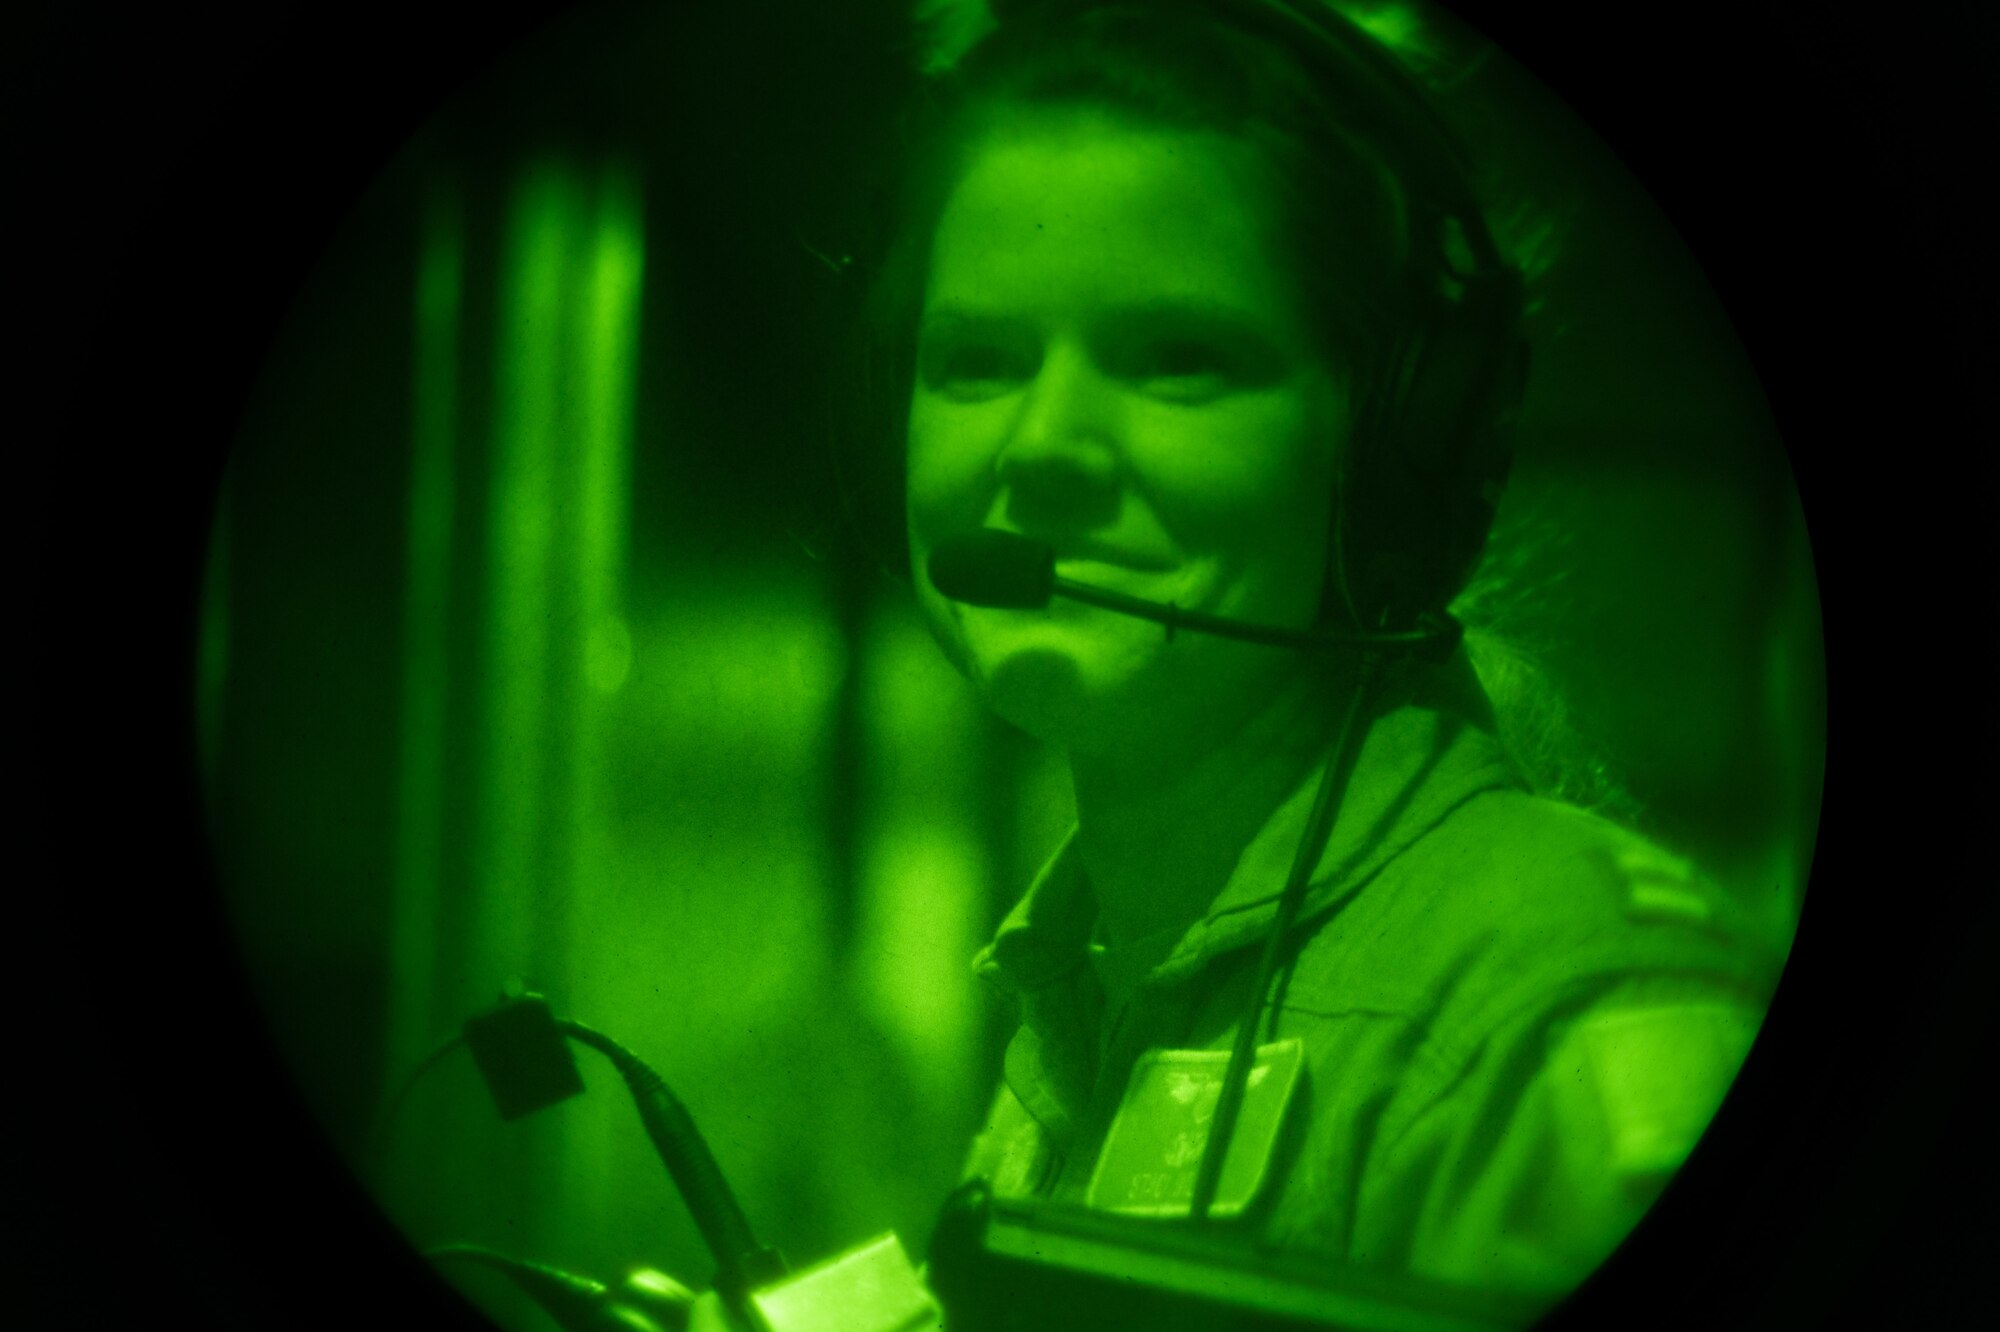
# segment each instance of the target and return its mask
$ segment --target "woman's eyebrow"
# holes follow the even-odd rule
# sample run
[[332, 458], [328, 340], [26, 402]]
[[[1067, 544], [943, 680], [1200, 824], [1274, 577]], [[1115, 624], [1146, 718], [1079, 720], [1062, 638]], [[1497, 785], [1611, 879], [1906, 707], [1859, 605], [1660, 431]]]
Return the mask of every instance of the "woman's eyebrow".
[[996, 330], [1019, 322], [1019, 317], [971, 307], [958, 303], [950, 303], [926, 309], [919, 318], [919, 330], [928, 335], [974, 331]]
[[1268, 317], [1251, 307], [1202, 297], [1153, 299], [1119, 307], [1110, 312], [1109, 321], [1122, 325], [1142, 326], [1150, 323], [1193, 330], [1211, 328], [1219, 332], [1260, 333], [1269, 322]]
[[[1196, 296], [1155, 298], [1127, 303], [1111, 303], [1089, 321], [1123, 330], [1140, 329], [1152, 324], [1198, 331], [1203, 329], [1248, 334], [1262, 334], [1270, 321], [1266, 315], [1249, 306]], [[963, 328], [992, 329], [1015, 326], [1028, 317], [1019, 312], [972, 305], [956, 300], [930, 307], [920, 315], [919, 326], [927, 331], [958, 331]]]
[[1184, 340], [1216, 344], [1261, 363], [1285, 361], [1292, 339], [1263, 313], [1239, 306], [1203, 300], [1150, 303], [1117, 311], [1099, 325], [1106, 336], [1119, 343]]

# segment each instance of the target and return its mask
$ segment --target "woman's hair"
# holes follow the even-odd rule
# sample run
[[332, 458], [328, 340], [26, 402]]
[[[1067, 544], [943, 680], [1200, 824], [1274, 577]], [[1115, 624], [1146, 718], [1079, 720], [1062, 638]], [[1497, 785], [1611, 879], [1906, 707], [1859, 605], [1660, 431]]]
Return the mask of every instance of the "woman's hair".
[[864, 316], [864, 363], [849, 376], [875, 412], [863, 423], [856, 505], [892, 565], [902, 563], [900, 451], [883, 444], [899, 438], [932, 235], [947, 198], [989, 132], [1032, 110], [1076, 108], [1154, 128], [1212, 133], [1247, 147], [1259, 167], [1284, 265], [1296, 275], [1306, 323], [1324, 361], [1351, 386], [1352, 423], [1336, 465], [1325, 619], [1362, 628], [1400, 628], [1455, 594], [1477, 558], [1508, 463], [1505, 426], [1521, 386], [1520, 283], [1490, 238], [1456, 142], [1406, 70], [1333, 10], [1275, 0], [1013, 0], [995, 29], [923, 86], [902, 127], [904, 173], [890, 210]]
[[[1286, 262], [1298, 273], [1311, 330], [1323, 354], [1349, 381], [1362, 417], [1351, 451], [1396, 448], [1395, 432], [1368, 431], [1369, 403], [1394, 397], [1406, 350], [1447, 315], [1471, 266], [1460, 216], [1470, 211], [1489, 266], [1497, 261], [1455, 144], [1437, 122], [1425, 125], [1436, 137], [1412, 148], [1406, 126], [1411, 107], [1384, 107], [1384, 89], [1340, 87], [1298, 36], [1240, 20], [1284, 6], [1260, 0], [989, 0], [989, 5], [930, 4], [933, 40], [924, 83], [900, 128], [901, 172], [872, 274], [847, 385], [861, 409], [843, 472], [846, 504], [885, 566], [904, 568], [902, 449], [886, 445], [903, 437], [932, 233], [951, 191], [986, 133], [1025, 110], [1076, 108], [1128, 118], [1137, 126], [1218, 133], [1251, 147], [1264, 166]], [[1489, 542], [1480, 568], [1455, 607], [1468, 614], [1468, 650], [1494, 698], [1501, 735], [1536, 788], [1592, 804], [1616, 804], [1615, 791], [1567, 725], [1560, 697], [1524, 647], [1510, 645], [1496, 609], [1517, 600], [1525, 541]], [[1503, 392], [1485, 407], [1495, 418], [1511, 414], [1513, 399]], [[1459, 428], [1502, 433], [1504, 419], [1463, 422]], [[1519, 339], [1517, 304], [1497, 336]], [[1487, 535], [1480, 520], [1471, 548]]]
[[1238, 20], [1262, 0], [1017, 0], [1001, 7], [1005, 17], [956, 58], [936, 58], [901, 127], [901, 175], [892, 197], [863, 315], [865, 362], [853, 379], [874, 408], [859, 441], [876, 467], [860, 472], [862, 510], [887, 551], [900, 554], [901, 458], [880, 441], [901, 438], [932, 233], [952, 189], [987, 132], [1029, 109], [1073, 107], [1128, 118], [1136, 125], [1215, 133], [1247, 145], [1262, 165], [1287, 265], [1297, 273], [1312, 334], [1325, 358], [1349, 381], [1359, 407], [1391, 397], [1402, 354], [1462, 291], [1467, 239], [1452, 214], [1472, 211], [1453, 145], [1438, 126], [1438, 143], [1409, 147], [1408, 112], [1376, 89], [1358, 90], [1329, 77], [1310, 48], [1315, 35], [1265, 31]]
[[1567, 528], [1542, 506], [1517, 495], [1503, 505], [1476, 572], [1449, 609], [1464, 628], [1464, 649], [1490, 706], [1496, 735], [1530, 790], [1633, 824], [1643, 813], [1605, 752], [1578, 723], [1556, 673], [1566, 629], [1580, 613], [1571, 599], [1569, 571], [1575, 566]]
[[[1410, 216], [1421, 204], [1379, 142], [1356, 129], [1356, 118], [1294, 47], [1218, 18], [1215, 5], [1187, 2], [1033, 0], [1013, 6], [997, 30], [926, 87], [913, 128], [894, 261], [920, 270], [942, 204], [984, 131], [1026, 108], [1082, 107], [1126, 117], [1145, 127], [1216, 133], [1251, 147], [1262, 163], [1289, 263], [1299, 273], [1313, 332], [1327, 357], [1363, 378], [1411, 312], [1411, 271], [1438, 258], [1412, 259], [1412, 236], [1425, 234]], [[920, 295], [920, 281], [910, 283], [903, 294]]]

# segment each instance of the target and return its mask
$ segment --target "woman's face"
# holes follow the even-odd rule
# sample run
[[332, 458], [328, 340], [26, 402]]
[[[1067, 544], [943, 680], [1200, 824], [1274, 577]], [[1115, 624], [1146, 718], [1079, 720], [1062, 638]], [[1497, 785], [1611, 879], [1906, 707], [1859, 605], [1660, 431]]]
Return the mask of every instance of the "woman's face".
[[934, 231], [907, 435], [909, 537], [921, 603], [946, 652], [1003, 716], [1044, 739], [1074, 749], [1125, 745], [1134, 731], [1174, 717], [1219, 723], [1301, 663], [1299, 653], [1182, 633], [1168, 643], [1160, 626], [1060, 599], [1037, 611], [982, 609], [943, 599], [925, 574], [929, 553], [941, 540], [982, 527], [1021, 532], [1053, 546], [1060, 576], [1183, 608], [1302, 628], [1316, 616], [1325, 572], [1333, 463], [1348, 419], [1343, 382], [1316, 352], [1250, 150], [1219, 135], [1137, 127], [1104, 114], [1067, 109], [1026, 114], [979, 139]]

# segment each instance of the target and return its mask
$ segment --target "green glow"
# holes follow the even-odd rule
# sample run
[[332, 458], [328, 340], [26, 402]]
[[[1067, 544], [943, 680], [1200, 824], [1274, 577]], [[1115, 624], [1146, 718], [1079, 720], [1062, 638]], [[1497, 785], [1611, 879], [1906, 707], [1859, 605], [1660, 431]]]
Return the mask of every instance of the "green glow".
[[[819, 586], [780, 569], [731, 571], [695, 564], [636, 627], [635, 675], [620, 697], [619, 734], [625, 741], [606, 776], [607, 819], [615, 819], [619, 851], [597, 867], [602, 876], [615, 864], [620, 891], [605, 900], [604, 928], [619, 937], [618, 955], [634, 964], [618, 1003], [664, 1018], [658, 1037], [677, 1047], [700, 1047], [710, 1015], [726, 1010], [749, 1026], [767, 1027], [795, 1005], [809, 1005], [828, 973], [827, 905], [834, 888], [824, 832], [827, 793], [822, 758], [831, 737], [837, 696], [850, 665], [848, 651]], [[603, 969], [605, 938], [601, 932], [578, 951], [578, 984], [595, 988], [623, 969]], [[670, 975], [654, 977], [648, 955], [673, 958]], [[642, 824], [622, 813], [639, 810]]]
[[863, 713], [867, 721], [867, 802], [863, 813], [861, 915], [854, 962], [858, 984], [874, 1018], [905, 1045], [913, 1071], [932, 1086], [932, 1097], [946, 1104], [973, 1095], [975, 995], [966, 981], [966, 959], [982, 942], [979, 906], [993, 894], [992, 871], [980, 843], [981, 797], [962, 756], [978, 749], [980, 716], [916, 618], [901, 606], [874, 616], [866, 639]]
[[548, 807], [544, 793], [551, 728], [569, 721], [553, 715], [551, 662], [562, 452], [573, 423], [563, 393], [567, 264], [583, 204], [575, 177], [563, 166], [545, 159], [527, 168], [511, 202], [501, 268], [487, 547], [487, 601], [482, 648], [485, 692], [474, 881], [480, 898], [470, 953], [519, 972], [536, 956], [535, 944], [547, 935], [544, 909], [563, 886], [546, 880], [545, 839], [561, 830], [562, 813]]
[[[563, 549], [573, 610], [561, 619], [579, 632], [552, 648], [568, 657], [574, 685], [567, 692], [568, 716], [552, 739], [566, 747], [567, 806], [575, 825], [568, 841], [568, 880], [576, 892], [589, 893], [606, 878], [602, 867], [616, 852], [598, 833], [604, 710], [629, 676], [635, 651], [622, 604], [628, 543], [630, 470], [644, 248], [642, 203], [636, 174], [622, 163], [601, 167], [592, 183], [589, 213], [569, 247], [575, 258], [568, 350], [573, 357], [567, 382], [575, 386], [571, 450], [561, 482], [576, 520]], [[572, 959], [575, 969], [587, 970], [588, 959]]]
[[[656, 1061], [697, 1117], [751, 1216], [779, 1222], [801, 1186], [796, 1164], [769, 1146], [786, 1135], [787, 1098], [853, 1056], [840, 1008], [825, 1001], [839, 979], [826, 925], [834, 869], [827, 853], [824, 758], [849, 655], [820, 582], [787, 565], [736, 569], [699, 555], [673, 565], [632, 620], [631, 676], [616, 694], [594, 695], [599, 738], [580, 824], [587, 845], [563, 908], [568, 949], [565, 1011], [622, 1023], [621, 1037]], [[594, 1093], [562, 1108], [545, 1171], [554, 1183], [535, 1221], [551, 1244], [604, 1255], [599, 1269], [641, 1260], [696, 1277], [707, 1261], [621, 1096]], [[846, 1234], [883, 1224], [879, 1210], [860, 1194], [847, 1203]], [[813, 1169], [841, 1172], [847, 1163], [829, 1150]], [[810, 1044], [801, 1039], [803, 1014], [815, 1016]]]
[[720, 744], [749, 763], [779, 762], [810, 751], [810, 746], [825, 739], [828, 706], [850, 667], [846, 646], [818, 588], [779, 568], [710, 569], [691, 561], [675, 585], [656, 596], [636, 634], [641, 670], [628, 692], [628, 704], [641, 714], [633, 718], [661, 748]]
[[411, 409], [412, 447], [407, 514], [394, 894], [389, 948], [400, 995], [385, 1048], [386, 1074], [392, 1078], [423, 1054], [444, 1020], [433, 982], [442, 882], [444, 778], [446, 742], [447, 644], [459, 381], [457, 348], [464, 277], [462, 206], [454, 191], [440, 185], [426, 197], [414, 308], [415, 360]]
[[[386, 1068], [396, 1074], [516, 975], [657, 1061], [697, 1114], [752, 1216], [798, 1260], [821, 1258], [889, 1226], [920, 1240], [994, 1086], [1001, 1013], [968, 974], [968, 957], [1076, 818], [1067, 765], [980, 712], [900, 599], [851, 613], [839, 570], [801, 560], [765, 508], [770, 490], [710, 465], [725, 450], [788, 467], [812, 437], [762, 436], [704, 374], [743, 323], [784, 345], [793, 306], [739, 301], [722, 317], [674, 263], [735, 275], [768, 252], [676, 246], [674, 173], [646, 177], [583, 130], [564, 152], [497, 150], [471, 170], [437, 151], [373, 199], [375, 231], [413, 245], [393, 277], [324, 294], [291, 369], [215, 522], [198, 673], [204, 765], [232, 795], [241, 908], [276, 945], [265, 968], [291, 1011], [340, 1015], [309, 1029], [329, 1070], [353, 1044], [347, 1005], [387, 976]], [[1629, 275], [1615, 208], [1583, 189], [1573, 237], [1533, 210], [1507, 245], [1548, 281], [1555, 335], [1537, 345], [1538, 413], [1512, 494], [1555, 491], [1580, 539], [1572, 578], [1588, 596], [1562, 623], [1580, 642], [1562, 674], [1608, 679], [1606, 698], [1578, 692], [1615, 754], [1648, 760], [1638, 782], [1686, 851], [1788, 939], [1805, 879], [1824, 734], [1816, 611], [1804, 538], [1782, 552], [1792, 577], [1764, 615], [1759, 517], [1710, 455], [1765, 446], [1766, 423], [1723, 394], [1692, 349], [1735, 344], [1700, 332], [1661, 291], [1679, 279]], [[589, 1095], [520, 1124], [499, 1125], [462, 1061], [426, 1081], [397, 1134], [385, 1196], [415, 1239], [469, 1238], [605, 1276], [646, 1261], [700, 1285], [711, 1264], [604, 1066], [582, 1059]], [[1553, 1125], [1633, 1101], [1705, 1119], [1718, 1060], [1688, 1045], [1654, 1051], [1626, 1019], [1570, 1037], [1582, 1076], [1532, 1107]], [[1686, 1143], [1652, 1120], [1619, 1119], [1615, 1147], [1636, 1174], [1669, 1170]], [[1414, 60], [1425, 55], [1421, 6], [1342, 4], [1363, 26]], [[1695, 919], [1700, 902], [1658, 875], [1633, 882], [1634, 914]], [[741, 236], [769, 215], [749, 194], [700, 200]], [[1769, 819], [1754, 744], [1769, 727], [1790, 744], [1767, 769], [1786, 799]], [[504, 1286], [479, 1297], [505, 1327], [542, 1326]], [[1548, 1207], [1589, 1179], [1523, 1168]], [[357, 534], [352, 565], [327, 560], [327, 533]], [[409, 453], [355, 470], [365, 440]], [[386, 374], [368, 353], [386, 346], [412, 370]], [[1659, 326], [1659, 344], [1618, 345], [1617, 334]], [[364, 1088], [328, 1115], [351, 1130]], [[325, 718], [320, 727], [272, 727], [275, 716]], [[328, 495], [329, 475], [367, 479]]]
[[622, 685], [631, 665], [631, 638], [618, 606], [618, 580], [626, 559], [630, 453], [636, 368], [639, 354], [638, 318], [644, 254], [643, 213], [637, 176], [628, 168], [612, 165], [601, 174], [578, 321], [578, 346], [583, 358], [578, 482], [581, 496], [577, 567], [583, 623], [588, 627], [586, 675], [593, 690], [610, 694]]
[[[561, 620], [578, 631], [554, 649], [572, 657], [567, 720], [552, 739], [566, 747], [568, 836], [567, 901], [560, 906], [571, 942], [563, 967], [569, 977], [589, 976], [600, 963], [590, 928], [620, 896], [619, 847], [605, 816], [604, 755], [617, 694], [626, 682], [634, 661], [633, 640], [624, 617], [623, 586], [628, 547], [631, 455], [644, 255], [643, 211], [638, 178], [629, 166], [612, 161], [599, 167], [591, 184], [589, 213], [571, 247], [575, 262], [568, 348], [573, 356], [569, 381], [575, 385], [573, 450], [565, 479], [576, 520], [567, 542], [573, 611]], [[588, 1182], [564, 1189], [546, 1222], [549, 1235], [571, 1232], [604, 1209], [608, 1182], [620, 1178], [617, 1127], [607, 1124], [595, 1133], [568, 1131], [557, 1140], [552, 1167], [562, 1179]]]
[[1425, 38], [1423, 23], [1416, 6], [1398, 3], [1357, 3], [1353, 0], [1338, 0], [1334, 7], [1357, 26], [1387, 48], [1406, 58], [1414, 57], [1421, 58], [1430, 54]]
[[[412, 458], [407, 498], [394, 900], [389, 944], [393, 1000], [386, 1060], [397, 1073], [511, 977], [563, 994], [566, 1011], [589, 1011], [588, 987], [569, 983], [600, 968], [602, 952], [572, 947], [596, 925], [616, 933], [628, 880], [603, 778], [625, 684], [640, 661], [624, 608], [644, 251], [644, 213], [636, 170], [626, 161], [558, 156], [524, 162], [507, 189], [492, 267], [475, 267], [480, 236], [457, 182], [434, 177], [421, 200], [421, 238], [413, 312]], [[480, 1209], [514, 1227], [509, 1247], [545, 1251], [579, 1228], [631, 1165], [619, 1157], [628, 1107], [601, 1097], [602, 1124], [539, 1115], [497, 1138], [458, 1139], [465, 1098], [432, 1091], [430, 1121], [420, 1106], [400, 1138], [430, 1136], [433, 1158], [396, 1178], [401, 1208], [418, 1231], [438, 1224], [440, 1188], [487, 1176]], [[466, 825], [453, 821], [451, 773], [470, 773]], [[511, 1307], [509, 1294], [491, 1300], [467, 1281], [476, 1298], [496, 1312]], [[462, 863], [444, 839], [458, 827], [467, 839]], [[449, 706], [455, 693], [471, 692], [469, 712]], [[490, 309], [467, 337], [468, 310]], [[490, 382], [488, 403], [467, 398]]]

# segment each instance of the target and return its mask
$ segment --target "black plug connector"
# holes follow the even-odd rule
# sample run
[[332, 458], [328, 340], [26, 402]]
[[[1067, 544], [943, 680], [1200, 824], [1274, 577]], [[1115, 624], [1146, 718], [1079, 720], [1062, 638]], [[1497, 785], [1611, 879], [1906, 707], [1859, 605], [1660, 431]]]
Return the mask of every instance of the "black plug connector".
[[495, 1006], [465, 1021], [462, 1034], [504, 1121], [512, 1121], [585, 1091], [571, 1048], [545, 997], [526, 991], [505, 997]]

